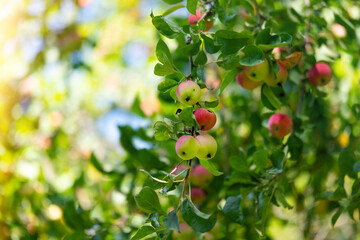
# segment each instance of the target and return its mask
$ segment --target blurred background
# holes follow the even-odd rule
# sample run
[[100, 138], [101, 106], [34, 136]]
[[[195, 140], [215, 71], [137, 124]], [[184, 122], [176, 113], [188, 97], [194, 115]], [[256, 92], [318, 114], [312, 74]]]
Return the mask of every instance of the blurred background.
[[[128, 168], [126, 148], [119, 143], [119, 126], [129, 126], [132, 130], [147, 129], [145, 133], [151, 137], [153, 129], [149, 128], [156, 119], [161, 119], [161, 115], [177, 108], [159, 99], [156, 87], [162, 78], [153, 75], [153, 68], [157, 61], [154, 55], [158, 36], [151, 22], [150, 14], [152, 9], [158, 15], [169, 7], [159, 0], [12, 0], [0, 2], [0, 239], [58, 239], [79, 229], [87, 229], [87, 235], [98, 236], [110, 232], [112, 236], [105, 239], [127, 239], [128, 234], [143, 222], [143, 214], [127, 208], [133, 201], [131, 192], [136, 188], [132, 176], [125, 174]], [[339, 82], [339, 91], [332, 93], [332, 105], [356, 103], [359, 95], [351, 92], [359, 90], [359, 68], [354, 65], [352, 57], [344, 52], [340, 52], [333, 66]], [[354, 121], [354, 129], [340, 123], [350, 115], [347, 107], [339, 109], [341, 117], [334, 120], [331, 134], [343, 148], [349, 145], [349, 135], [359, 136], [360, 124]], [[296, 221], [285, 225], [275, 218], [270, 225], [270, 234], [276, 239], [293, 239], [283, 237], [298, 233]], [[152, 148], [152, 142], [134, 137], [132, 144], [139, 150]], [[250, 134], [251, 122], [245, 122], [236, 130], [239, 137], [245, 138]], [[189, 12], [184, 8], [173, 13], [173, 17], [183, 18], [185, 22]], [[352, 5], [349, 14], [358, 21], [360, 17], [359, 6]], [[325, 235], [332, 230], [330, 224], [319, 224]], [[305, 174], [300, 184], [306, 185], [306, 180], [310, 176]], [[78, 237], [73, 234], [73, 239], [83, 239], [80, 232]], [[93, 166], [100, 162], [103, 169]], [[170, 47], [174, 48], [174, 42], [168, 41]], [[327, 55], [335, 54], [323, 49]], [[332, 19], [328, 19], [329, 29]], [[110, 175], [103, 173], [113, 171]], [[288, 218], [292, 213], [286, 212]], [[339, 223], [346, 224], [347, 220]]]

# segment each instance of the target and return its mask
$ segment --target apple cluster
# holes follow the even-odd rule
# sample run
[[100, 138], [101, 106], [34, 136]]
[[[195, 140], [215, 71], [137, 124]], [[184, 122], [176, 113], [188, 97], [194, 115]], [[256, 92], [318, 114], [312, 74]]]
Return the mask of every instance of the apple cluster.
[[[217, 143], [215, 139], [209, 134], [206, 131], [214, 127], [216, 120], [216, 114], [212, 111], [205, 108], [198, 108], [194, 113], [195, 118], [201, 133], [196, 132], [192, 135], [184, 135], [179, 138], [176, 143], [175, 149], [177, 154], [181, 159], [185, 160], [189, 160], [196, 157], [202, 160], [208, 160], [214, 157], [217, 151]], [[177, 88], [176, 94], [179, 101], [185, 105], [191, 105], [189, 106], [199, 105], [199, 101], [201, 97], [201, 90], [198, 84], [191, 80], [187, 80], [179, 84]]]

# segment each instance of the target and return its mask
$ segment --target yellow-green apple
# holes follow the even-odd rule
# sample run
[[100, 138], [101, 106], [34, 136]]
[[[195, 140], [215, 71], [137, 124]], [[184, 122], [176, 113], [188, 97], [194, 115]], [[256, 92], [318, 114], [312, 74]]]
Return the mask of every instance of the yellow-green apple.
[[173, 231], [173, 239], [182, 240], [196, 240], [197, 238], [195, 232], [193, 230], [188, 224], [184, 223], [180, 223], [179, 226], [179, 228], [180, 232]]
[[253, 81], [260, 82], [266, 79], [270, 71], [269, 70], [269, 65], [267, 59], [265, 59], [264, 62], [261, 63], [253, 66], [245, 66], [244, 68], [244, 72], [247, 77]]
[[281, 64], [277, 62], [276, 63], [278, 66], [279, 70], [275, 72], [276, 78], [275, 77], [272, 71], [270, 73], [266, 79], [265, 78], [265, 83], [270, 86], [279, 86], [283, 85], [286, 81], [287, 80], [288, 72], [286, 68]]
[[198, 84], [192, 81], [188, 80], [183, 82], [178, 85], [176, 93], [178, 100], [182, 103], [186, 105], [192, 105], [196, 104], [199, 100], [201, 96], [201, 90]]
[[205, 199], [205, 193], [202, 189], [197, 187], [193, 187], [192, 189], [191, 187], [191, 198], [193, 203], [197, 205], [199, 205], [203, 203]]
[[195, 118], [199, 126], [199, 129], [203, 131], [205, 131], [209, 130], [214, 127], [214, 126], [216, 122], [216, 115], [213, 111], [205, 109], [206, 108], [198, 108], [194, 113]]
[[198, 147], [198, 151], [196, 155], [200, 160], [208, 160], [214, 157], [217, 151], [217, 144], [216, 140], [210, 135], [208, 134], [204, 134], [197, 136], [196, 139]]
[[311, 84], [315, 86], [323, 86], [329, 83], [332, 77], [332, 71], [330, 67], [330, 66], [325, 63], [321, 62], [317, 62], [309, 71], [309, 72], [308, 76]]
[[347, 32], [346, 31], [345, 27], [342, 25], [338, 23], [334, 23], [332, 26], [332, 32], [334, 36], [338, 38], [342, 38], [346, 37]]
[[189, 135], [182, 135], [177, 141], [175, 146], [176, 152], [179, 157], [184, 160], [189, 160], [193, 158], [197, 155], [198, 151], [198, 143], [196, 139], [193, 136]]
[[[202, 15], [200, 9], [197, 9], [196, 12], [196, 16], [192, 14], [189, 15], [188, 20], [189, 25], [197, 25], [198, 21], [201, 19]], [[204, 18], [206, 25], [206, 27], [204, 31], [208, 31], [213, 25], [213, 21], [205, 19]]]
[[191, 172], [190, 176], [190, 180], [193, 185], [204, 189], [207, 188], [212, 181], [213, 180], [213, 176], [206, 168], [201, 165], [198, 165], [194, 167], [194, 168]]
[[248, 78], [244, 73], [245, 72], [241, 72], [236, 76], [236, 80], [239, 85], [244, 88], [248, 90], [252, 90], [256, 88], [261, 85], [261, 82], [253, 81]]
[[273, 114], [269, 119], [268, 124], [268, 128], [272, 135], [277, 138], [282, 138], [287, 135], [291, 132], [293, 127], [293, 123], [292, 119], [288, 115], [280, 113], [275, 113], [277, 114]]

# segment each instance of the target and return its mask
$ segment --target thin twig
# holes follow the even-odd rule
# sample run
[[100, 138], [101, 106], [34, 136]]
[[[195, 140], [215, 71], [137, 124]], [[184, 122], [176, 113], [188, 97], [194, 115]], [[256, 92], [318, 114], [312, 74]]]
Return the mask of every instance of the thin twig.
[[257, 25], [261, 30], [261, 26], [260, 19], [261, 15], [260, 14], [258, 5], [257, 0], [254, 0], [255, 10], [256, 8], [257, 20]]
[[177, 208], [177, 212], [179, 210], [182, 203], [184, 199], [186, 184], [187, 184], [187, 180], [189, 176], [191, 170], [191, 166], [192, 160], [193, 159], [189, 160], [189, 169], [187, 171], [186, 176], [185, 176], [183, 185], [182, 190], [181, 197]]

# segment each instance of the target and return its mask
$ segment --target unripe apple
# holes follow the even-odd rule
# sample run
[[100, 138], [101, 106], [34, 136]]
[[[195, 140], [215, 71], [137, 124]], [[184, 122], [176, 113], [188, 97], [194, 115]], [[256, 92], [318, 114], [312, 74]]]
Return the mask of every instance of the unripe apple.
[[199, 205], [203, 203], [205, 199], [205, 193], [201, 188], [195, 187], [191, 189], [191, 198], [193, 203], [197, 205]]
[[321, 62], [317, 62], [309, 71], [309, 79], [311, 84], [315, 86], [323, 86], [329, 83], [332, 77], [332, 71], [330, 67], [330, 66], [325, 63]]
[[286, 114], [276, 113], [277, 114], [273, 114], [269, 119], [268, 124], [268, 128], [272, 135], [277, 138], [282, 138], [287, 135], [292, 131], [293, 126], [293, 122], [291, 118], [287, 115]]
[[198, 165], [194, 167], [194, 168], [191, 172], [190, 176], [190, 180], [193, 185], [204, 189], [207, 188], [213, 179], [213, 175], [204, 167], [202, 165]]
[[177, 155], [182, 159], [185, 160], [189, 160], [195, 157], [198, 152], [198, 144], [196, 140], [193, 136], [189, 135], [183, 135], [177, 140], [175, 148], [176, 150]]
[[344, 26], [338, 23], [334, 23], [332, 26], [332, 33], [333, 33], [335, 37], [340, 38], [342, 38], [346, 37], [346, 33], [347, 34], [346, 30]]
[[177, 88], [176, 95], [180, 102], [186, 105], [192, 105], [196, 104], [199, 100], [201, 96], [201, 90], [198, 84], [192, 81], [188, 80], [188, 81], [181, 82]]
[[[196, 12], [196, 16], [192, 14], [189, 15], [188, 20], [189, 25], [197, 25], [198, 21], [201, 19], [202, 15], [200, 9], [197, 9]], [[206, 27], [204, 31], [208, 31], [213, 25], [213, 21], [211, 21], [204, 19], [206, 24]]]
[[195, 118], [200, 128], [200, 130], [205, 131], [209, 130], [209, 129], [213, 128], [216, 122], [216, 114], [210, 110], [208, 110], [204, 108], [198, 108], [194, 113]]
[[247, 77], [251, 80], [258, 82], [260, 82], [266, 79], [269, 73], [269, 65], [267, 59], [265, 59], [264, 62], [254, 66], [245, 66], [244, 68], [244, 72]]
[[281, 64], [277, 62], [276, 64], [278, 65], [279, 69], [275, 74], [276, 74], [276, 80], [273, 73], [271, 71], [270, 73], [266, 79], [265, 78], [265, 83], [270, 86], [279, 86], [283, 85], [286, 81], [287, 80], [288, 72], [286, 68]]
[[215, 139], [210, 135], [208, 134], [203, 134], [205, 135], [200, 135], [196, 137], [196, 139], [198, 146], [198, 151], [196, 155], [200, 160], [208, 160], [214, 157], [217, 151], [217, 143]]
[[196, 240], [197, 238], [195, 233], [191, 227], [188, 224], [184, 223], [180, 223], [179, 226], [180, 233], [175, 231], [173, 231], [173, 239], [182, 240]]
[[250, 80], [244, 73], [245, 72], [241, 72], [236, 76], [236, 80], [239, 85], [244, 88], [248, 90], [252, 90], [256, 88], [261, 85], [261, 82], [258, 82]]

